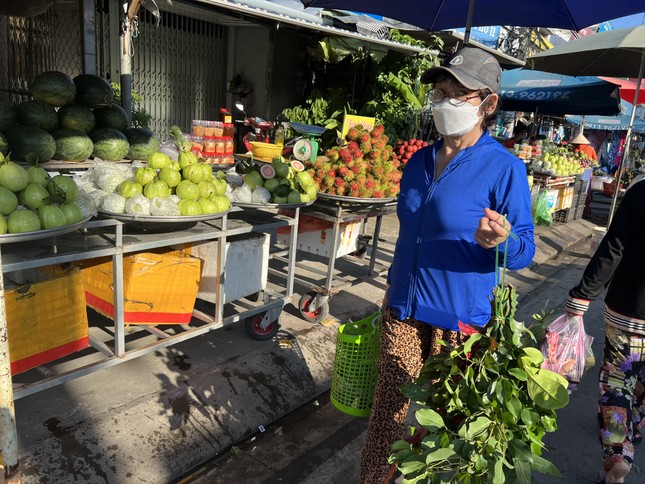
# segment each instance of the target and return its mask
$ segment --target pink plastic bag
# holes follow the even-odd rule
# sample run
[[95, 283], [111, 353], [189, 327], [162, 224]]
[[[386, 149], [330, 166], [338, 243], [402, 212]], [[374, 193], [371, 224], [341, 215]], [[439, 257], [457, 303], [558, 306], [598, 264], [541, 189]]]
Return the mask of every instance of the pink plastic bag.
[[548, 325], [541, 349], [543, 355], [545, 359], [541, 367], [555, 372], [561, 375], [571, 383], [579, 383], [584, 372], [587, 355], [590, 350], [593, 338], [585, 333], [583, 320], [581, 316], [571, 316], [566, 313]]

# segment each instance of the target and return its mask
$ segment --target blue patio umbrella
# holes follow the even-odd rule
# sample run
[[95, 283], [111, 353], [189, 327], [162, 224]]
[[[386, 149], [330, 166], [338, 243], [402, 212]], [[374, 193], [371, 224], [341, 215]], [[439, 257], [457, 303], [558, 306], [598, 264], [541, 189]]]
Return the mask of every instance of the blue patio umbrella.
[[501, 87], [499, 93], [501, 100], [501, 109], [509, 111], [533, 112], [537, 110], [542, 114], [560, 115], [573, 114], [615, 115], [620, 113], [619, 90], [617, 85], [592, 76], [576, 77], [518, 68], [502, 72]]
[[[596, 116], [587, 116], [571, 115], [565, 117], [566, 121], [570, 123], [579, 125], [584, 123], [584, 128], [604, 130], [628, 130], [630, 123], [630, 115], [632, 108], [632, 104], [625, 101], [621, 101], [621, 113], [614, 116], [606, 116], [602, 115]], [[645, 132], [645, 121], [635, 117], [632, 130], [634, 131]]]
[[466, 44], [471, 26], [487, 26], [502, 25], [562, 28], [576, 31], [603, 21], [645, 11], [645, 7], [642, 0], [566, 0], [512, 1], [504, 0], [382, 0], [301, 0], [305, 7], [312, 7], [334, 9], [342, 9], [380, 15], [402, 21], [430, 31], [436, 31], [462, 27], [466, 27]]

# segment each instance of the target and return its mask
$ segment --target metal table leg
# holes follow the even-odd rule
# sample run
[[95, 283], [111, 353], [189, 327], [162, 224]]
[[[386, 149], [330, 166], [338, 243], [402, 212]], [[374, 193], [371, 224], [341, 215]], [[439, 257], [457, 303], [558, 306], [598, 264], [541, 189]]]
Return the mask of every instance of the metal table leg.
[[3, 456], [6, 482], [20, 482], [20, 477], [16, 421], [15, 414], [12, 379], [10, 361], [4, 288], [2, 273], [2, 264], [0, 255], [0, 450]]

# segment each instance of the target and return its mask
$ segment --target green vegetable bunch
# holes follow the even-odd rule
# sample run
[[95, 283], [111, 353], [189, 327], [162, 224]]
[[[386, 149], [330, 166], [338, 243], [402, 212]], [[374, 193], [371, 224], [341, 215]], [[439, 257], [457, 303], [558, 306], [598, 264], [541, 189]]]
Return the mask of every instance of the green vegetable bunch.
[[385, 125], [388, 137], [393, 140], [400, 139], [410, 139], [419, 135], [420, 115], [429, 86], [420, 82], [420, 76], [425, 70], [440, 64], [435, 50], [443, 48], [443, 42], [439, 37], [433, 36], [428, 43], [414, 39], [408, 35], [402, 34], [396, 29], [391, 29], [389, 33], [389, 39], [395, 41], [427, 48], [412, 56], [406, 56], [391, 50], [378, 65], [376, 75], [377, 82], [372, 100], [368, 102], [363, 112], [367, 115], [373, 115], [377, 117], [377, 121]]
[[[132, 110], [131, 114], [132, 118], [132, 127], [139, 127], [149, 129], [152, 117], [141, 105], [144, 98], [137, 90], [131, 90]], [[121, 86], [117, 83], [111, 83], [114, 94], [114, 104], [120, 104], [121, 100]]]
[[453, 348], [444, 343], [448, 353], [429, 357], [415, 382], [401, 387], [404, 394], [423, 406], [416, 413], [416, 419], [422, 428], [413, 428], [411, 437], [394, 443], [390, 462], [395, 463], [404, 475], [404, 483], [430, 482], [434, 483], [530, 483], [532, 471], [556, 476], [560, 473], [552, 463], [541, 456], [544, 435], [557, 429], [555, 410], [568, 404], [567, 381], [558, 374], [539, 368], [544, 358], [537, 347], [535, 330], [514, 319], [517, 305], [517, 291], [502, 280], [493, 291], [494, 307], [492, 319], [483, 331], [474, 333], [462, 344]]
[[[328, 130], [321, 136], [322, 152], [332, 146], [340, 135], [339, 129], [341, 125], [342, 121], [343, 110], [334, 108], [335, 103], [333, 97], [338, 93], [330, 92], [325, 93], [315, 90], [307, 99], [304, 106], [296, 106], [284, 109], [283, 113], [289, 121], [324, 127]], [[289, 137], [297, 135], [294, 131], [286, 134]]]

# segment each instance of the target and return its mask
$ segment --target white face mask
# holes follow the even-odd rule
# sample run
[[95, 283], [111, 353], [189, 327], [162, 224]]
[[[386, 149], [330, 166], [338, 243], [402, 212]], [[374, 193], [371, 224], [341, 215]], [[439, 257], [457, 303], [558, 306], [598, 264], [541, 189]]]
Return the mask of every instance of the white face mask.
[[439, 133], [444, 136], [461, 136], [471, 131], [481, 119], [479, 112], [479, 108], [486, 100], [488, 96], [477, 106], [467, 103], [460, 106], [455, 106], [449, 102], [449, 99], [445, 99], [437, 103], [433, 103], [432, 109], [435, 125]]

